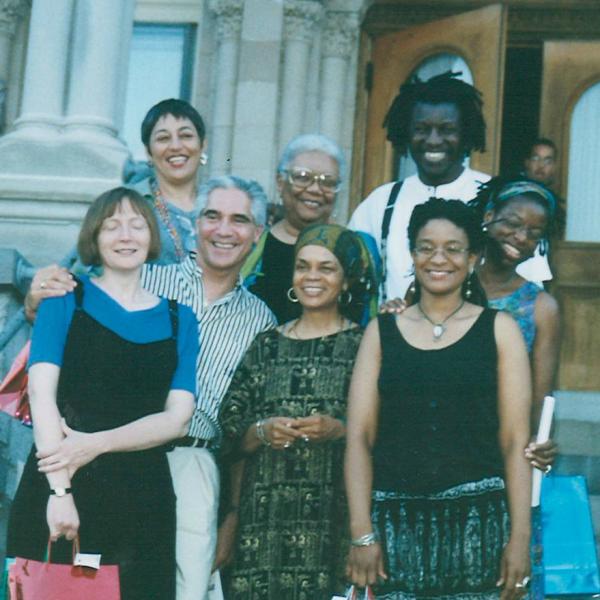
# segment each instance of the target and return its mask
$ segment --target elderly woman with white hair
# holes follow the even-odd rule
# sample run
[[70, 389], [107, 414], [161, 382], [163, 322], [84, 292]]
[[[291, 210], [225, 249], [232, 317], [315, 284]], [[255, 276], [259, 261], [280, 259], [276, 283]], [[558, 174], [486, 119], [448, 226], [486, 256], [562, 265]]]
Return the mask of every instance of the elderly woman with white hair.
[[301, 231], [310, 225], [328, 223], [332, 214], [345, 169], [345, 161], [342, 151], [334, 141], [322, 134], [303, 134], [292, 139], [284, 149], [277, 168], [277, 184], [284, 208], [284, 217], [268, 231], [264, 233], [242, 269], [246, 285], [270, 307], [281, 324], [299, 317], [301, 310], [291, 289], [294, 258], [294, 245]]

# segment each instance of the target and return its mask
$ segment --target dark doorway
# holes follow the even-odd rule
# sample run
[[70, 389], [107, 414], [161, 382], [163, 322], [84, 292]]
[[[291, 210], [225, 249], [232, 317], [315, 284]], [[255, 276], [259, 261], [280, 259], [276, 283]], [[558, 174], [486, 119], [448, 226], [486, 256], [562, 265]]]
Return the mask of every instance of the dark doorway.
[[543, 133], [538, 131], [539, 124], [543, 50], [539, 47], [508, 47], [506, 53], [501, 146], [500, 172], [506, 175], [519, 173], [522, 167], [522, 161], [530, 143], [534, 138]]

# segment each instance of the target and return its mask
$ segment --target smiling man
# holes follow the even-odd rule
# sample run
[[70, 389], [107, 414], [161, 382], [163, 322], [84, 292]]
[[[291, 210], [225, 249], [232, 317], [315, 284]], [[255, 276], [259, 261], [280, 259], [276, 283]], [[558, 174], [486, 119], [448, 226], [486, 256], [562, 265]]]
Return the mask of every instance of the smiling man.
[[[233, 176], [224, 176], [208, 180], [199, 190], [198, 252], [181, 263], [165, 266], [149, 265], [145, 268], [142, 279], [143, 286], [161, 296], [175, 299], [192, 307], [199, 321], [200, 341], [200, 354], [197, 367], [198, 399], [188, 436], [175, 442], [175, 447], [168, 455], [177, 501], [177, 600], [206, 600], [217, 539], [217, 513], [219, 502], [219, 475], [213, 452], [220, 442], [221, 432], [218, 419], [219, 407], [239, 361], [257, 333], [275, 326], [275, 318], [265, 304], [241, 285], [240, 269], [260, 235], [266, 222], [266, 196], [258, 183]], [[233, 509], [225, 517], [224, 527], [231, 531], [237, 525], [237, 514]]]
[[[482, 101], [480, 92], [470, 85], [456, 78], [458, 74], [448, 72], [422, 82], [417, 76], [401, 86], [400, 92], [392, 104], [385, 121], [388, 133], [387, 137], [399, 155], [405, 156], [409, 151], [417, 166], [417, 173], [401, 182], [393, 182], [376, 188], [356, 209], [349, 223], [349, 228], [367, 233], [375, 239], [384, 261], [384, 277], [381, 299], [403, 298], [413, 278], [406, 231], [412, 210], [432, 197], [468, 201], [474, 198], [481, 183], [490, 179], [489, 175], [464, 166], [464, 160], [474, 150], [485, 151], [485, 123], [482, 112]], [[552, 278], [545, 258], [537, 256], [523, 264], [520, 269], [524, 277], [540, 282]]]

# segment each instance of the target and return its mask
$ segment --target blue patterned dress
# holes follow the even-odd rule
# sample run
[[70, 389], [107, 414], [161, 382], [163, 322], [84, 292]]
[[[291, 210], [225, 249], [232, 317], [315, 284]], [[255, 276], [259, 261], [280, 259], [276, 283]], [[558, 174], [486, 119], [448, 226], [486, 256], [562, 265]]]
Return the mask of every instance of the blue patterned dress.
[[[488, 300], [488, 304], [491, 308], [508, 312], [517, 322], [525, 340], [528, 351], [531, 355], [536, 332], [535, 317], [535, 305], [538, 296], [542, 289], [534, 283], [527, 281], [510, 295]], [[532, 582], [529, 598], [533, 600], [543, 600], [544, 596], [543, 535], [540, 506], [532, 509], [532, 541], [531, 548]]]

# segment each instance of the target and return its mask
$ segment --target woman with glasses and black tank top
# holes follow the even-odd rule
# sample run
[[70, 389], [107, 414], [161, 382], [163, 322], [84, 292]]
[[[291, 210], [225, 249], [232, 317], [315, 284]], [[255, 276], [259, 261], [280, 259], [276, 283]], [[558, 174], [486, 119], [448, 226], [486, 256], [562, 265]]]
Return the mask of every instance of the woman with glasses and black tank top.
[[347, 432], [346, 475], [352, 543], [348, 566], [349, 579], [360, 586], [374, 585], [377, 599], [420, 598], [519, 598], [529, 582], [529, 556], [531, 472], [523, 451], [528, 442], [531, 387], [527, 352], [517, 325], [508, 315], [486, 308], [484, 295], [473, 272], [484, 242], [477, 213], [460, 201], [433, 199], [414, 208], [407, 233], [416, 275], [415, 303], [399, 315], [383, 314], [367, 328], [358, 355], [350, 390]]

